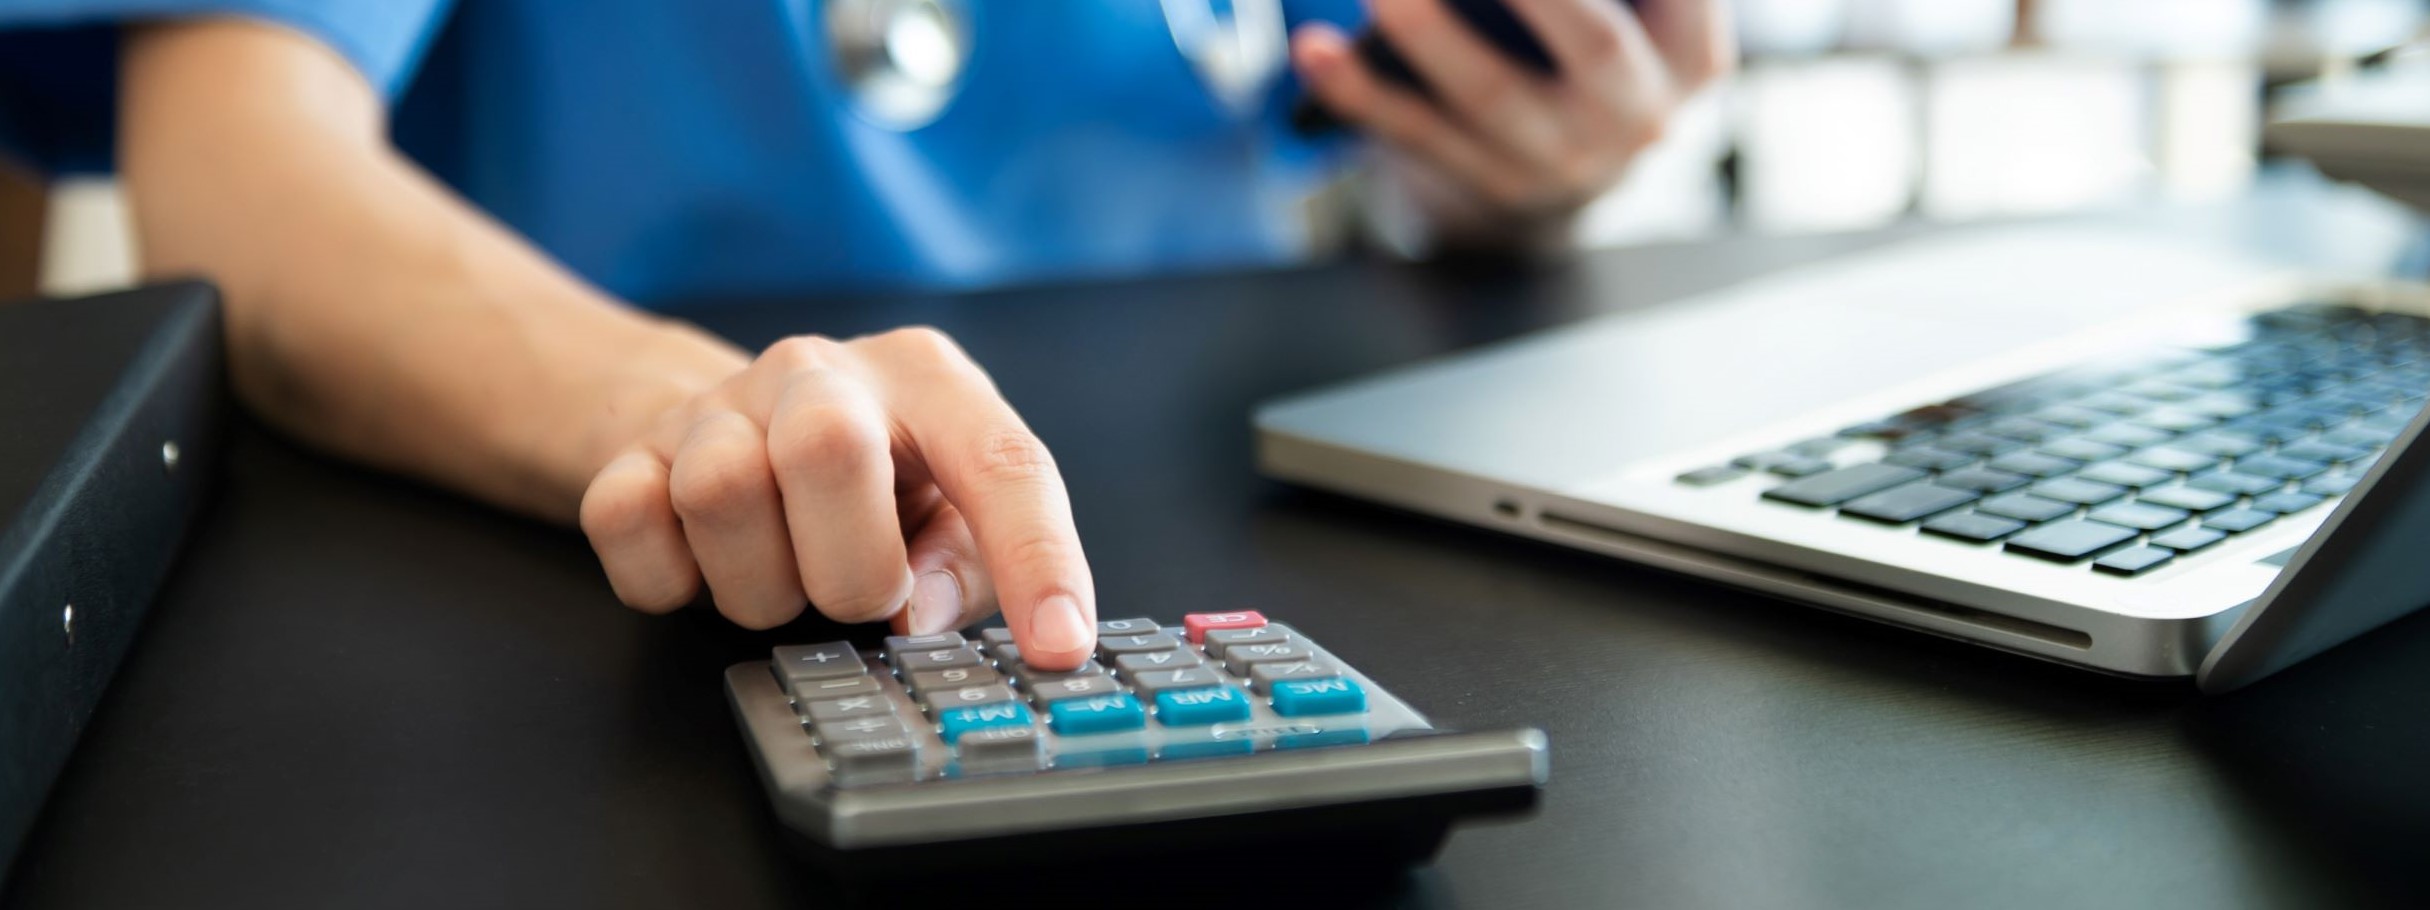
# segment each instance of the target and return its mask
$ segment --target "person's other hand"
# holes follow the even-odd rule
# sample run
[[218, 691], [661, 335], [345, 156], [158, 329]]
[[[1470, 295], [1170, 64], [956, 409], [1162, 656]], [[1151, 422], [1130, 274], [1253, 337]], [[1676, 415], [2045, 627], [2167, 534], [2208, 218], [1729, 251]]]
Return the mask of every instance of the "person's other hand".
[[607, 462], [591, 482], [581, 502], [580, 520], [620, 600], [641, 611], [670, 612], [695, 600], [704, 581], [718, 611], [743, 626], [760, 630], [790, 621], [809, 604], [839, 622], [889, 621], [904, 634], [956, 629], [1002, 607], [1026, 660], [1054, 670], [1077, 666], [1095, 644], [1093, 588], [1061, 479], [1046, 448], [959, 347], [937, 330], [913, 328], [847, 341], [801, 336], [778, 342], [722, 383], [658, 417], [652, 430]]
[[1359, 60], [1342, 32], [1319, 23], [1303, 27], [1293, 39], [1294, 64], [1311, 92], [1337, 116], [1362, 128], [1422, 172], [1424, 185], [1448, 187], [1479, 214], [1504, 220], [1568, 215], [1614, 184], [1637, 154], [1658, 138], [1677, 103], [1735, 66], [1735, 44], [1721, 0], [1643, 0], [1635, 12], [1620, 0], [1502, 0], [1547, 49], [1557, 73], [1543, 75], [1508, 57], [1473, 29], [1443, 0], [1371, 0], [1372, 24], [1434, 91], [1439, 103], [1382, 78]]

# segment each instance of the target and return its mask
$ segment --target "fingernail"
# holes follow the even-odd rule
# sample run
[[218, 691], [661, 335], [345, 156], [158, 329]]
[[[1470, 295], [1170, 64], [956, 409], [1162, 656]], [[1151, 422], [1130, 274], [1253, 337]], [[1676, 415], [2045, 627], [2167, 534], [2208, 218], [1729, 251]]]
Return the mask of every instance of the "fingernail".
[[1058, 653], [1084, 651], [1091, 646], [1094, 630], [1077, 601], [1068, 595], [1056, 595], [1040, 603], [1033, 611], [1031, 617], [1031, 647], [1041, 652]]
[[921, 574], [915, 581], [911, 602], [911, 634], [924, 635], [947, 631], [959, 619], [962, 607], [962, 592], [959, 583], [949, 571], [937, 570]]

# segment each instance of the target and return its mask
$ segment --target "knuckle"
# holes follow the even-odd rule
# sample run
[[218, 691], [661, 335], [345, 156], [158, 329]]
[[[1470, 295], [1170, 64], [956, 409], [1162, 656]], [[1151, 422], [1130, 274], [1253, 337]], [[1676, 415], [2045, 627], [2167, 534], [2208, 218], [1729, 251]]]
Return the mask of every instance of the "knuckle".
[[880, 340], [915, 363], [927, 366], [961, 366], [971, 362], [966, 353], [947, 333], [931, 326], [920, 325], [896, 329], [879, 336]]
[[1462, 93], [1465, 103], [1476, 110], [1484, 112], [1500, 112], [1508, 110], [1522, 100], [1520, 96], [1526, 87], [1521, 78], [1506, 67], [1489, 72], [1479, 73], [1467, 80], [1467, 85]]
[[807, 406], [787, 414], [770, 434], [769, 457], [772, 467], [787, 471], [813, 469], [825, 472], [848, 471], [884, 455], [890, 443], [885, 429], [875, 417], [859, 408], [838, 404]]
[[755, 631], [763, 631], [783, 625], [800, 616], [807, 605], [802, 603], [736, 603], [724, 598], [718, 598], [716, 604], [718, 611], [730, 621], [743, 628]]
[[1040, 534], [1023, 537], [1011, 544], [1005, 552], [1012, 565], [1028, 567], [1034, 571], [1050, 572], [1083, 561], [1082, 552], [1077, 542], [1059, 537]]
[[726, 449], [698, 452], [679, 460], [670, 482], [670, 492], [674, 510], [687, 521], [714, 521], [741, 512], [766, 485], [765, 461], [741, 450]]
[[660, 583], [643, 586], [637, 586], [637, 590], [619, 592], [620, 600], [631, 609], [653, 615], [662, 615], [676, 611], [691, 602], [697, 595], [697, 578], [667, 579]]
[[1042, 441], [1025, 428], [1015, 426], [990, 430], [981, 437], [978, 449], [973, 455], [972, 474], [979, 482], [994, 485], [1051, 482], [1058, 478], [1053, 457]]
[[651, 491], [633, 480], [624, 478], [604, 478], [594, 482], [585, 492], [579, 507], [578, 524], [585, 536], [595, 542], [626, 538], [646, 530], [650, 523], [651, 513], [658, 500]]
[[816, 335], [796, 335], [776, 341], [762, 352], [760, 361], [771, 365], [786, 373], [833, 369], [840, 357], [842, 344], [830, 338]]
[[856, 579], [848, 583], [839, 582], [817, 588], [809, 598], [820, 613], [841, 622], [860, 622], [888, 616], [908, 597], [903, 580], [873, 586], [868, 579]]
[[1623, 50], [1623, 35], [1618, 25], [1605, 21], [1581, 30], [1571, 38], [1579, 56], [1586, 62], [1594, 64], [1603, 64], [1618, 60]]

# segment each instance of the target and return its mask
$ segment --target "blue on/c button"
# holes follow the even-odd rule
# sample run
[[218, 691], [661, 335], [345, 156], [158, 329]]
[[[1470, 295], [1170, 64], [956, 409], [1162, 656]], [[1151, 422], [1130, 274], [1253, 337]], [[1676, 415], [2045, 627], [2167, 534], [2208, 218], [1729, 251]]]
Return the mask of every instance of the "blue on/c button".
[[962, 734], [969, 731], [994, 727], [1030, 725], [1034, 720], [1027, 707], [1017, 702], [998, 703], [948, 709], [938, 714], [941, 738], [949, 744], [957, 742]]
[[1366, 700], [1363, 690], [1355, 681], [1340, 676], [1332, 679], [1280, 681], [1273, 683], [1271, 704], [1276, 714], [1287, 717], [1358, 713], [1366, 711]]
[[1233, 685], [1164, 691], [1155, 696], [1158, 720], [1165, 726], [1195, 726], [1245, 720], [1251, 716], [1251, 708], [1246, 694]]
[[1145, 711], [1136, 699], [1126, 692], [1118, 694], [1071, 699], [1052, 703], [1049, 707], [1050, 721], [1055, 732], [1065, 735], [1079, 735], [1123, 731], [1141, 728], [1145, 725]]

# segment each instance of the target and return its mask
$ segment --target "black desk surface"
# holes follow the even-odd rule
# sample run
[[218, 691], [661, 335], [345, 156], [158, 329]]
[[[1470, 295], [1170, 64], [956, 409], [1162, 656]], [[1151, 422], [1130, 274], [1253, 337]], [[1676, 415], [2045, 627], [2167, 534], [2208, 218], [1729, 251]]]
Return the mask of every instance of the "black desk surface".
[[[2248, 692], [2208, 701], [2177, 687], [2124, 684], [1630, 566], [1273, 485], [1252, 474], [1247, 412], [1269, 396], [1610, 308], [1644, 306], [1739, 276], [1880, 241], [1870, 236], [1652, 248], [1531, 274], [1479, 276], [1365, 265], [953, 298], [728, 307], [698, 313], [704, 323], [754, 345], [796, 331], [851, 333], [920, 320], [956, 333], [1062, 458], [1108, 614], [1157, 615], [1250, 605], [1297, 623], [1449, 726], [1536, 724], [1551, 732], [1555, 778], [1535, 819], [1457, 833], [1437, 864], [1356, 901], [1423, 906], [2227, 906], [2424, 901], [2430, 842], [2430, 615], [2415, 616]], [[815, 624], [751, 635], [697, 614], [652, 618], [619, 609], [580, 539], [326, 461], [249, 427], [238, 435], [223, 491], [19, 861], [5, 902], [26, 907], [818, 906], [832, 890], [785, 855], [723, 703], [718, 671], [778, 643], [831, 636]], [[1253, 843], [1234, 858], [1175, 857], [1175, 893], [1229, 893], [1236, 908], [1294, 903], [1254, 888]], [[949, 854], [936, 875], [901, 891], [962, 906], [1019, 906], [1017, 897], [953, 874]]]

